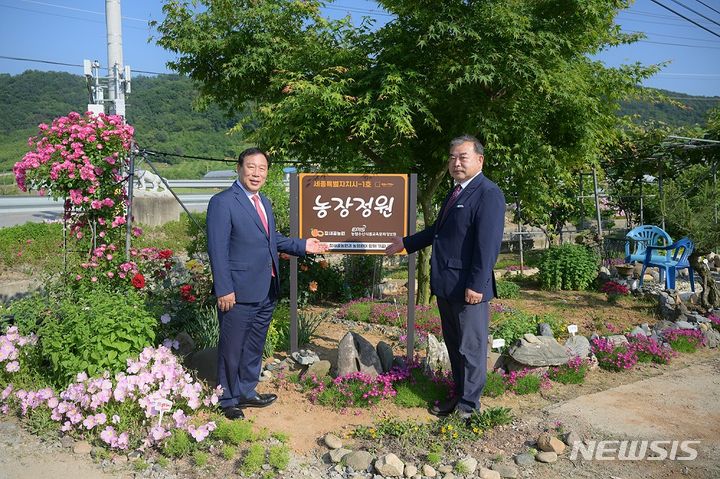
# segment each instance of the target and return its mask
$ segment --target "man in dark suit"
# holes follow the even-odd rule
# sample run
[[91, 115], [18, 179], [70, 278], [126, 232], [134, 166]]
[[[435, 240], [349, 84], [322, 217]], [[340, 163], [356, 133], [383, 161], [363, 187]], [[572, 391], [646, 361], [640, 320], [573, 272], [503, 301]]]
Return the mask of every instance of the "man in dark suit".
[[218, 348], [218, 382], [223, 388], [220, 404], [226, 417], [233, 419], [244, 418], [243, 407], [266, 407], [277, 399], [276, 394], [258, 394], [256, 390], [262, 363], [262, 355], [268, 329], [278, 297], [279, 251], [298, 256], [326, 251], [327, 247], [315, 238], [304, 240], [286, 237], [276, 231], [271, 204], [259, 191], [266, 181], [270, 163], [268, 156], [258, 148], [248, 148], [239, 155], [237, 166], [238, 180], [228, 189], [213, 196], [208, 204], [207, 219], [208, 249], [213, 277], [213, 290], [217, 298], [220, 333]]
[[454, 393], [449, 400], [431, 408], [430, 412], [443, 417], [456, 410], [465, 420], [480, 409], [480, 399], [486, 380], [486, 365], [489, 319], [489, 302], [496, 294], [496, 289], [493, 268], [500, 250], [504, 224], [505, 198], [499, 187], [482, 174], [484, 146], [474, 137], [465, 135], [451, 141], [448, 165], [449, 173], [454, 179], [455, 187], [445, 200], [435, 223], [420, 232], [404, 238], [395, 237], [386, 249], [388, 255], [399, 253], [404, 249], [411, 253], [432, 245], [431, 266], [431, 290], [436, 297], [441, 318], [443, 337], [448, 350], [455, 387]]

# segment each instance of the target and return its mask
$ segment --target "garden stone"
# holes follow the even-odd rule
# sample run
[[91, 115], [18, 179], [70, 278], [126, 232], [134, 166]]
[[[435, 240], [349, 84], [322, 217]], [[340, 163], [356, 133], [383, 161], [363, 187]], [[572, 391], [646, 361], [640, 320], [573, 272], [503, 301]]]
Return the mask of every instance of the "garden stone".
[[499, 353], [489, 351], [488, 354], [486, 368], [487, 366], [487, 371], [492, 371], [499, 368], [503, 367], [504, 360], [503, 356]]
[[443, 476], [443, 479], [456, 479], [456, 477], [454, 473], [453, 472], [449, 472]]
[[554, 337], [554, 335], [552, 329], [548, 323], [540, 323], [537, 325], [538, 335], [548, 337]]
[[707, 318], [698, 313], [694, 313], [693, 319], [695, 323], [701, 324], [710, 323], [710, 320]]
[[598, 279], [599, 278], [601, 282], [605, 282], [611, 279], [612, 276], [610, 271], [607, 267], [603, 266], [599, 269], [598, 275]]
[[73, 452], [77, 454], [90, 454], [90, 453], [92, 449], [91, 445], [86, 441], [78, 441], [73, 447]]
[[383, 341], [381, 341], [377, 344], [376, 351], [380, 359], [384, 374], [385, 373], [389, 372], [392, 367], [393, 363], [394, 356], [392, 348], [389, 344]]
[[71, 449], [74, 445], [74, 440], [72, 437], [68, 436], [62, 436], [60, 440], [61, 446], [62, 447], [66, 449]]
[[361, 372], [374, 377], [382, 373], [382, 366], [379, 358], [372, 344], [360, 335], [353, 332], [349, 332], [341, 339], [338, 349], [338, 354], [337, 375], [342, 376], [356, 372]]
[[422, 466], [422, 472], [423, 476], [425, 476], [429, 478], [435, 478], [437, 475], [437, 471], [430, 465], [426, 464]]
[[458, 471], [462, 471], [462, 474], [466, 475], [470, 475], [474, 474], [476, 469], [478, 465], [478, 461], [474, 458], [470, 456], [467, 456], [461, 459], [456, 462], [455, 469]]
[[624, 346], [628, 344], [629, 344], [629, 342], [626, 336], [622, 335], [611, 335], [607, 337], [607, 339], [612, 345], [616, 347], [619, 346]]
[[182, 331], [176, 335], [175, 339], [178, 343], [177, 354], [182, 357], [185, 357], [191, 354], [195, 349], [195, 342], [189, 334], [184, 331]]
[[644, 330], [647, 336], [648, 336], [651, 334], [651, 330], [648, 323], [642, 323], [640, 327]]
[[546, 452], [553, 452], [557, 454], [562, 454], [566, 447], [564, 443], [557, 438], [547, 433], [541, 433], [537, 440], [537, 445], [539, 450]]
[[437, 471], [444, 474], [450, 473], [453, 471], [453, 467], [450, 465], [445, 464], [438, 466]]
[[273, 378], [272, 372], [268, 370], [263, 370], [265, 371], [262, 371], [260, 376], [258, 380], [262, 382], [267, 381]]
[[599, 338], [600, 336], [596, 333], [592, 333], [589, 339], [591, 342], [594, 340]]
[[547, 463], [553, 463], [557, 461], [558, 457], [558, 455], [554, 452], [539, 452], [535, 457], [535, 458], [538, 462]]
[[348, 454], [344, 457], [345, 464], [351, 468], [356, 471], [367, 471], [371, 464], [373, 460], [373, 456], [369, 452], [365, 451], [355, 451]]
[[675, 324], [676, 328], [688, 330], [695, 329], [695, 326], [691, 324], [691, 323], [687, 321], [682, 320], [675, 322]]
[[428, 334], [427, 356], [426, 363], [426, 367], [430, 370], [435, 371], [450, 372], [451, 370], [450, 362], [446, 344], [437, 340], [434, 335]]
[[340, 438], [334, 434], [330, 433], [329, 433], [324, 436], [324, 442], [327, 447], [331, 449], [337, 449], [342, 448], [342, 442]]
[[568, 338], [564, 344], [565, 347], [568, 351], [571, 356], [574, 357], [586, 358], [590, 353], [590, 344], [589, 340], [585, 337], [580, 335], [575, 335]]
[[331, 367], [330, 361], [326, 360], [321, 360], [308, 366], [301, 374], [301, 379], [313, 377], [321, 378], [329, 374]]
[[491, 469], [499, 473], [501, 478], [517, 479], [519, 472], [514, 466], [501, 464], [495, 464], [491, 466]]
[[709, 348], [717, 348], [720, 344], [720, 333], [714, 329], [709, 329], [704, 333], [706, 341], [706, 346]]
[[637, 326], [633, 328], [633, 330], [628, 334], [636, 336], [640, 335], [643, 336], [647, 336], [647, 334], [644, 329], [639, 326]]
[[538, 337], [527, 333], [518, 343], [509, 349], [509, 355], [518, 363], [529, 366], [556, 366], [566, 364], [569, 359], [567, 351], [553, 338], [542, 336]]
[[375, 462], [375, 469], [384, 476], [388, 477], [399, 477], [403, 475], [405, 465], [394, 453], [390, 453], [378, 458]]
[[515, 463], [520, 466], [528, 466], [534, 464], [535, 460], [534, 456], [528, 453], [523, 453], [515, 456], [514, 459]]
[[187, 367], [196, 371], [198, 378], [206, 381], [211, 388], [214, 388], [217, 384], [217, 347], [212, 347], [201, 350], [190, 356], [186, 361]]
[[418, 474], [418, 468], [415, 466], [411, 464], [406, 464], [405, 467], [404, 472], [404, 476], [407, 478], [411, 478]]
[[340, 447], [342, 448], [332, 449], [334, 450], [329, 451], [328, 456], [329, 461], [336, 464], [342, 462], [343, 458], [352, 452], [351, 450]]
[[571, 447], [576, 443], [582, 442], [581, 441], [580, 435], [573, 431], [570, 431], [563, 436], [563, 440], [566, 445]]
[[484, 467], [481, 467], [479, 471], [479, 478], [482, 479], [501, 479], [501, 476], [499, 472], [494, 470], [488, 469]]
[[308, 366], [314, 363], [319, 361], [320, 359], [316, 353], [310, 350], [300, 350], [292, 353], [292, 357], [297, 363], [301, 365]]

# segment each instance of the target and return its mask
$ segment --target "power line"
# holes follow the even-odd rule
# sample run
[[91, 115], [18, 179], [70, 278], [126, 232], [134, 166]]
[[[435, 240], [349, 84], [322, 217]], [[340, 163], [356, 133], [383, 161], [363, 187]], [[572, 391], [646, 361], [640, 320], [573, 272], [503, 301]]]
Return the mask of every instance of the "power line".
[[695, 48], [714, 49], [720, 49], [720, 47], [705, 46], [695, 45], [684, 44], [665, 42], [659, 42], [642, 39], [637, 41], [639, 42], [648, 43], [654, 44], [665, 45], [685, 47]]
[[699, 3], [703, 5], [709, 9], [714, 11], [715, 12], [720, 14], [720, 11], [716, 10], [716, 9], [700, 0], [695, 0]]
[[[53, 61], [10, 56], [0, 55], [0, 59], [19, 61], [40, 63], [58, 65], [82, 68], [85, 67], [81, 64], [76, 64]], [[173, 74], [173, 72], [160, 72], [132, 69], [132, 72], [137, 73], [144, 73], [149, 74], [160, 75]]]
[[720, 34], [717, 33], [707, 28], [695, 21], [687, 17], [665, 5], [661, 3], [657, 0], [650, 0], [654, 3], [666, 9], [690, 22], [712, 34], [720, 38]]
[[692, 37], [678, 36], [674, 35], [670, 35], [652, 32], [639, 31], [635, 30], [627, 30], [622, 33], [639, 33], [644, 34], [650, 36], [654, 36], [672, 38], [686, 40], [706, 42], [711, 42], [715, 44], [718, 43], [714, 40], [709, 40]]
[[[39, 11], [25, 8], [2, 4], [0, 4], [0, 7], [23, 11], [28, 12], [35, 14], [40, 14], [57, 17], [83, 21], [93, 23], [104, 24], [105, 22], [101, 20], [95, 20], [93, 19], [61, 14], [57, 13], [53, 13], [45, 11]], [[125, 25], [125, 28], [137, 30], [147, 31], [148, 29], [137, 26], [131, 25]]]
[[[62, 9], [81, 12], [88, 13], [105, 16], [105, 12], [99, 12], [83, 9], [62, 5], [53, 4], [34, 0], [20, 0], [23, 2], [43, 6], [47, 6]], [[149, 20], [137, 18], [122, 16], [121, 18], [128, 20], [139, 21], [147, 24]]]
[[693, 9], [682, 3], [677, 0], [670, 0], [674, 3], [694, 13], [716, 25], [720, 26], [720, 23], [712, 19]]

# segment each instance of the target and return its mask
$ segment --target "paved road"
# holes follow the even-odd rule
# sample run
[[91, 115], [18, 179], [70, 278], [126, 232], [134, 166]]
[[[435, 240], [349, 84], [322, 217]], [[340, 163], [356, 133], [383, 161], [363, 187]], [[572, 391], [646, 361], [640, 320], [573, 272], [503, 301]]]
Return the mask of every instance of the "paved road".
[[[51, 198], [46, 197], [24, 196], [0, 196], [0, 227], [4, 227], [11, 226], [28, 222], [40, 222], [60, 219], [62, 216], [63, 205], [62, 201], [55, 201]], [[205, 211], [211, 195], [179, 195], [181, 200], [190, 211]]]

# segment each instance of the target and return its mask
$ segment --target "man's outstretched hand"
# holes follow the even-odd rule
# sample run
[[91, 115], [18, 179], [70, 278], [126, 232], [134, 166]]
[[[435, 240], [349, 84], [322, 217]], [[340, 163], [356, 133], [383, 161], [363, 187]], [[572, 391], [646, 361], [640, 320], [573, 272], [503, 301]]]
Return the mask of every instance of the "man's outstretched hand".
[[329, 244], [320, 242], [318, 238], [310, 238], [306, 240], [306, 247], [305, 249], [306, 253], [314, 254], [325, 253], [329, 248]]
[[391, 239], [391, 243], [386, 247], [385, 252], [386, 255], [394, 255], [404, 250], [403, 238], [399, 236], [395, 236]]

